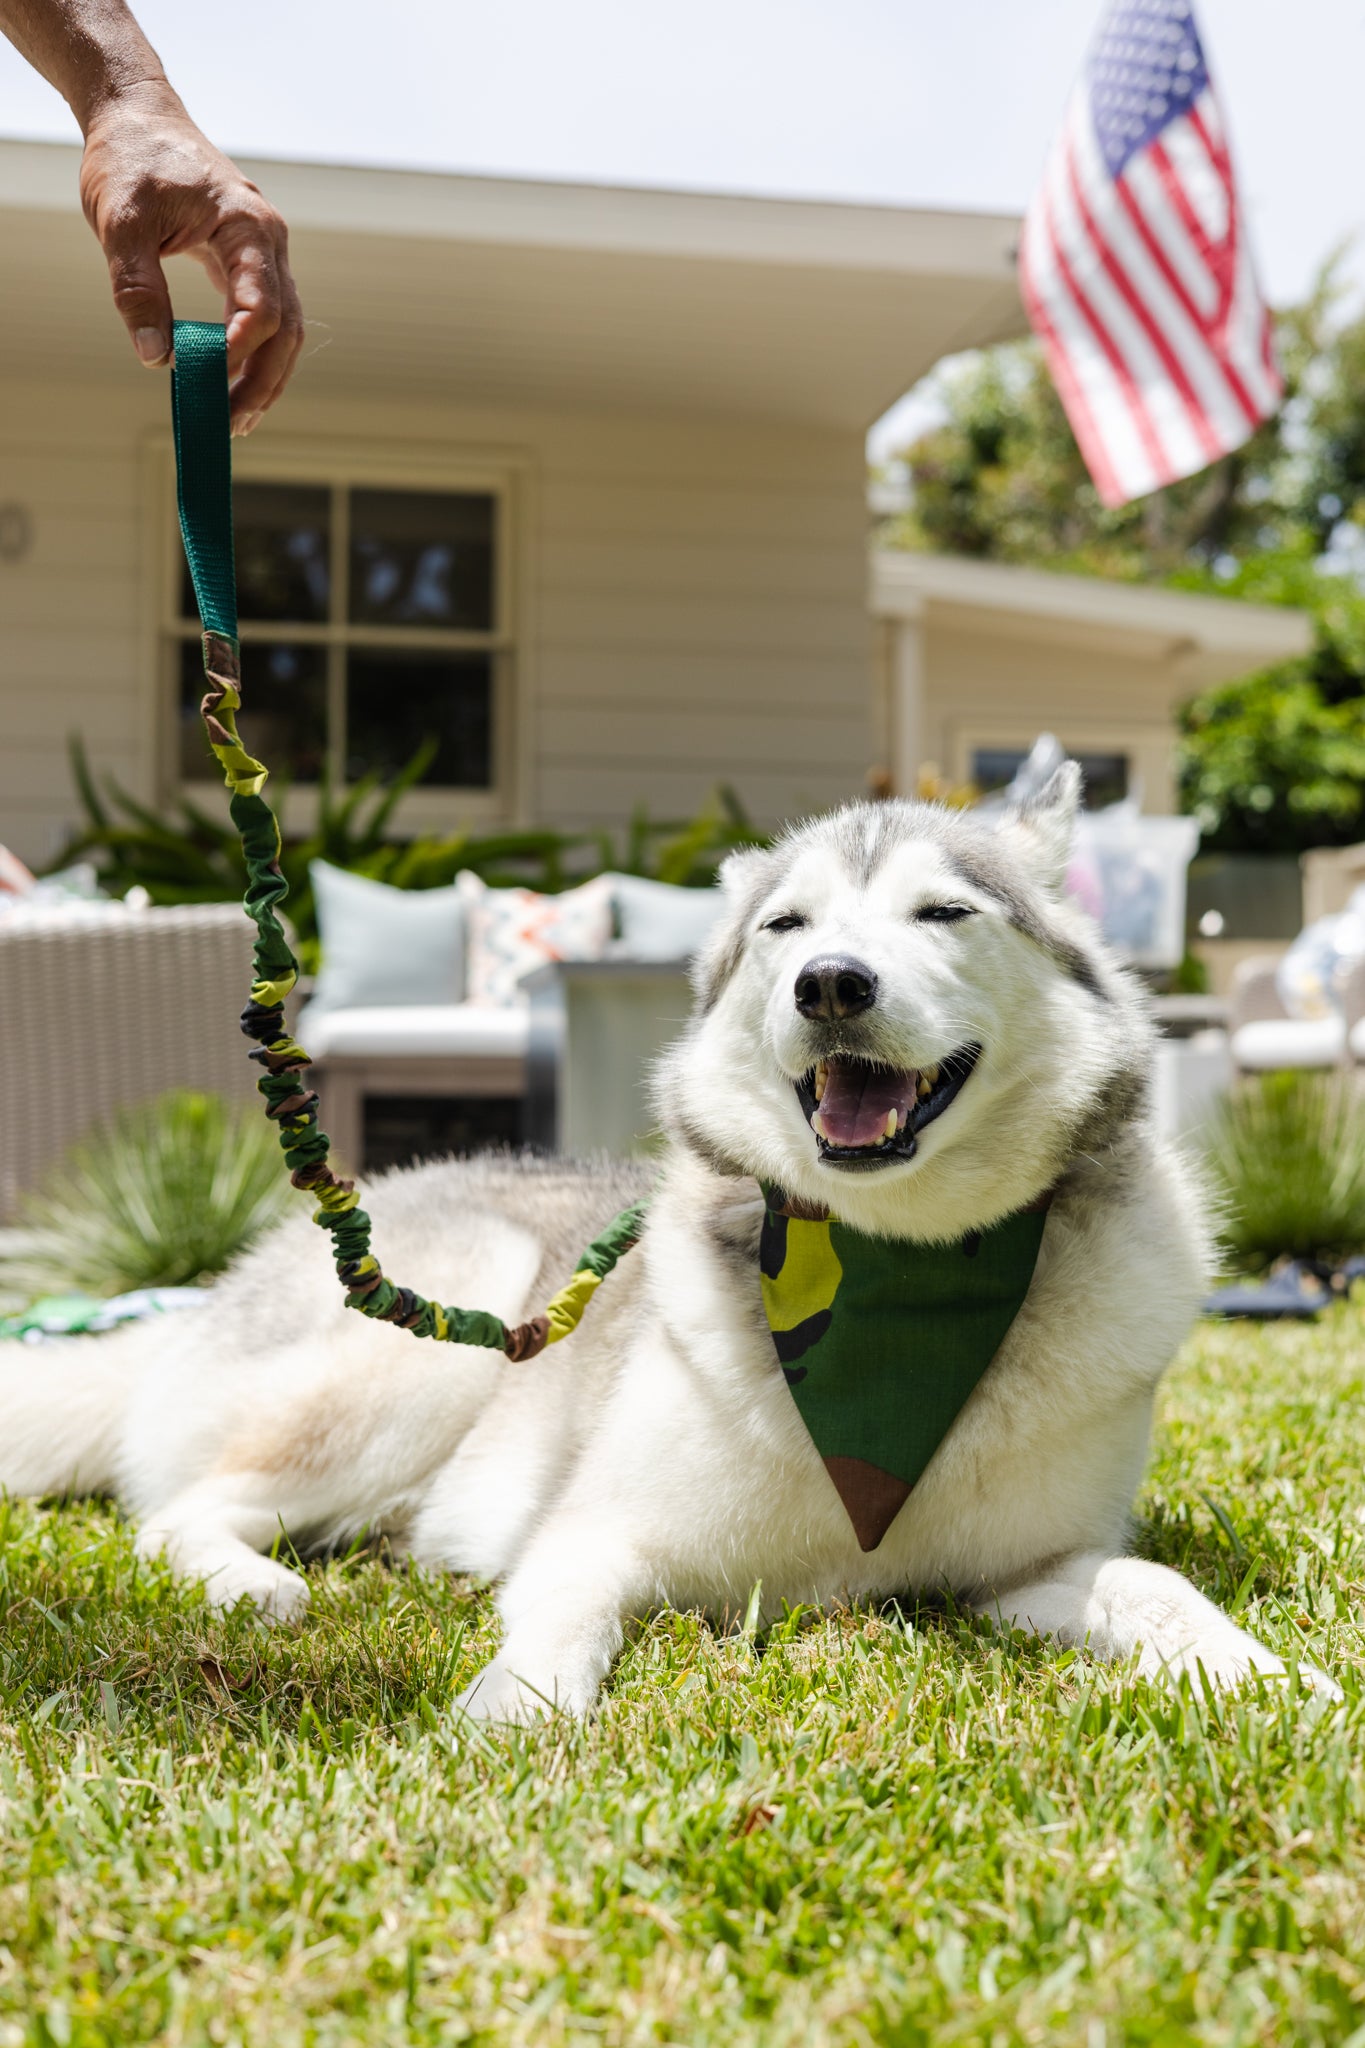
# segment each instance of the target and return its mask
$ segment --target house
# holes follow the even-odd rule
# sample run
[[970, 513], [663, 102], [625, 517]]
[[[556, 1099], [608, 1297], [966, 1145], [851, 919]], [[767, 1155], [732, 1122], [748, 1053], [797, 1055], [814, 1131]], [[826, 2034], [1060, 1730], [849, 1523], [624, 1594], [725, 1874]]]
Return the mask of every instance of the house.
[[[944, 352], [1017, 329], [1012, 219], [298, 164], [246, 166], [287, 217], [312, 340], [286, 401], [236, 454], [246, 736], [291, 782], [290, 811], [306, 808], [324, 759], [339, 773], [406, 760], [427, 728], [441, 740], [430, 777], [401, 814], [408, 825], [621, 822], [643, 801], [657, 817], [690, 814], [723, 776], [763, 821], [826, 805], [861, 789], [875, 751], [866, 588], [865, 428]], [[103, 263], [78, 207], [74, 148], [0, 141], [0, 840], [31, 861], [49, 861], [76, 813], [65, 745], [79, 728], [96, 762], [153, 805], [215, 779], [194, 720], [198, 659], [176, 537], [167, 379], [138, 368], [110, 303]], [[214, 318], [214, 299], [194, 266], [173, 265], [177, 312]]]
[[[764, 824], [860, 793], [879, 762], [909, 789], [924, 758], [959, 778], [998, 779], [1043, 725], [1087, 757], [1097, 794], [1140, 778], [1150, 807], [1170, 805], [1170, 707], [1182, 694], [1298, 647], [1307, 629], [1290, 614], [956, 561], [874, 556], [869, 617], [864, 435], [870, 423], [945, 352], [1006, 337], [1020, 329], [1012, 218], [301, 164], [246, 166], [287, 216], [311, 342], [286, 400], [235, 454], [247, 742], [289, 783], [289, 821], [303, 823], [325, 767], [335, 780], [404, 763], [429, 731], [440, 743], [426, 781], [404, 801], [399, 826], [615, 825], [644, 803], [657, 819], [691, 814], [722, 778]], [[96, 764], [153, 807], [182, 792], [222, 802], [199, 728], [197, 629], [179, 555], [166, 377], [139, 370], [110, 303], [102, 260], [77, 206], [77, 151], [64, 146], [0, 140], [0, 840], [35, 865], [50, 862], [78, 817], [66, 746], [78, 730]], [[213, 317], [218, 310], [198, 269], [178, 263], [171, 280], [179, 313]]]
[[912, 789], [921, 764], [931, 761], [950, 782], [989, 789], [1007, 783], [1039, 732], [1051, 730], [1085, 769], [1088, 801], [1101, 804], [1135, 793], [1146, 811], [1166, 814], [1176, 809], [1174, 711], [1194, 693], [1309, 650], [1312, 622], [1301, 611], [965, 559], [881, 550], [871, 557], [870, 605], [879, 630], [875, 708], [880, 752], [898, 789]]

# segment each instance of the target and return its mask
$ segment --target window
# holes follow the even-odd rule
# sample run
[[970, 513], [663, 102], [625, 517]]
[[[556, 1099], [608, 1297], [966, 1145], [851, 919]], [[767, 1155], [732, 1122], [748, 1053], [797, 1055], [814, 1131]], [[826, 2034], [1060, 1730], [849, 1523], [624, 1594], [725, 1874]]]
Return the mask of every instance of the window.
[[[1069, 750], [1071, 758], [1079, 762], [1084, 778], [1083, 802], [1086, 809], [1099, 809], [1121, 800], [1129, 791], [1129, 760], [1123, 753]], [[1028, 757], [1028, 748], [978, 747], [972, 751], [972, 780], [984, 794], [1005, 788]]]
[[[243, 683], [239, 728], [245, 745], [283, 779], [299, 784], [352, 782], [371, 769], [392, 775], [426, 742], [435, 749], [424, 782], [438, 788], [491, 792], [499, 778], [499, 706], [510, 649], [503, 615], [502, 502], [498, 491], [380, 488], [347, 483], [251, 481], [235, 486], [235, 535]], [[189, 576], [182, 564], [174, 622], [181, 779], [192, 782], [217, 779], [198, 713], [203, 690], [198, 621]]]

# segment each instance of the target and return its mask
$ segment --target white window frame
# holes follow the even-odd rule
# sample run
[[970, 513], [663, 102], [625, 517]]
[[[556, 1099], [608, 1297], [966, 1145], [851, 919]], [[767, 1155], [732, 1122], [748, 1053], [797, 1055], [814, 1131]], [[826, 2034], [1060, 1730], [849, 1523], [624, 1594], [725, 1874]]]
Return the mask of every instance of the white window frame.
[[1140, 785], [1142, 811], [1164, 813], [1174, 809], [1173, 766], [1175, 740], [1174, 729], [1148, 722], [1116, 719], [1111, 723], [1093, 716], [1076, 723], [1041, 706], [1035, 715], [1023, 720], [1008, 716], [952, 719], [947, 722], [946, 766], [952, 778], [961, 783], [970, 782], [974, 755], [978, 749], [1029, 751], [1041, 731], [1053, 731], [1065, 750], [1078, 755], [1093, 752], [1125, 755], [1128, 763], [1130, 795]]
[[[524, 456], [502, 451], [430, 450], [329, 439], [325, 441], [234, 441], [234, 475], [243, 482], [312, 485], [332, 491], [331, 584], [335, 609], [349, 573], [346, 490], [367, 488], [483, 494], [494, 501], [494, 574], [492, 631], [356, 625], [336, 617], [318, 624], [243, 621], [242, 642], [284, 638], [328, 648], [328, 727], [335, 733], [337, 701], [345, 695], [345, 650], [356, 645], [488, 651], [492, 659], [491, 784], [486, 788], [425, 784], [405, 794], [392, 823], [398, 832], [449, 831], [456, 826], [525, 822], [529, 779], [522, 705], [527, 687], [530, 575], [525, 557], [531, 480]], [[182, 551], [177, 518], [173, 451], [167, 434], [150, 439], [144, 469], [144, 507], [154, 573], [147, 622], [152, 643], [148, 672], [156, 681], [152, 706], [159, 788], [203, 804], [222, 792], [208, 768], [202, 780], [182, 777], [179, 759], [179, 646], [198, 637], [197, 625], [180, 617]], [[308, 830], [317, 819], [318, 787], [291, 785], [287, 802], [289, 830]], [[334, 789], [343, 787], [334, 759]]]

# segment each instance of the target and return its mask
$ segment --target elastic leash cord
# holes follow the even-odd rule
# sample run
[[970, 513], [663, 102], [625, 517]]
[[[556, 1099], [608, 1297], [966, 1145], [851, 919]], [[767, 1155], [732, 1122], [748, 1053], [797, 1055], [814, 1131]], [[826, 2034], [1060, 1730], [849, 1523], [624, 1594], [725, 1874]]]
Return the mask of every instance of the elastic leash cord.
[[572, 1333], [593, 1293], [640, 1234], [646, 1203], [624, 1210], [587, 1249], [567, 1286], [554, 1296], [543, 1313], [511, 1329], [491, 1313], [442, 1305], [388, 1279], [370, 1248], [371, 1223], [352, 1181], [337, 1178], [329, 1163], [329, 1139], [318, 1126], [318, 1096], [299, 1079], [312, 1060], [285, 1028], [284, 1005], [300, 973], [277, 911], [288, 887], [279, 867], [281, 840], [276, 817], [261, 793], [269, 771], [245, 751], [236, 729], [241, 677], [233, 541], [230, 427], [225, 328], [215, 323], [176, 321], [172, 398], [180, 525], [201, 623], [204, 670], [208, 686], [201, 708], [210, 746], [223, 769], [230, 794], [230, 814], [242, 844], [249, 879], [243, 905], [255, 926], [251, 996], [241, 1018], [242, 1032], [259, 1043], [249, 1056], [265, 1070], [257, 1086], [276, 1125], [292, 1183], [319, 1201], [312, 1220], [332, 1235], [336, 1267], [348, 1307], [439, 1341], [497, 1349], [518, 1363]]

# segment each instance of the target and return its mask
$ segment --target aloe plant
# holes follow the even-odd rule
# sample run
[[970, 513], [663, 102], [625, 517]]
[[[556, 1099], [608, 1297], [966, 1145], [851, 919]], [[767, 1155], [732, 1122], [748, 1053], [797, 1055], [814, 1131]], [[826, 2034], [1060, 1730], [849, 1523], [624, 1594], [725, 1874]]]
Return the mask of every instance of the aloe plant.
[[105, 1297], [141, 1287], [187, 1284], [216, 1274], [281, 1216], [293, 1198], [274, 1129], [249, 1102], [239, 1106], [214, 1095], [175, 1091], [121, 1113], [80, 1141], [21, 1202], [11, 1246], [0, 1261], [0, 1294], [17, 1305], [50, 1293], [81, 1292]]

